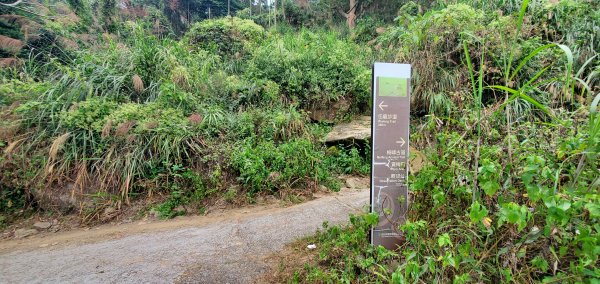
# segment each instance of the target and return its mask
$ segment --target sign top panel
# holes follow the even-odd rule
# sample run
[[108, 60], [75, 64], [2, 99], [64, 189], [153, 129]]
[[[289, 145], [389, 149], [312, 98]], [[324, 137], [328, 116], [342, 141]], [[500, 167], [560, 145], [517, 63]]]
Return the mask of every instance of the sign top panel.
[[379, 62], [374, 62], [374, 77], [383, 77], [406, 78], [410, 78], [411, 74], [411, 65], [409, 64], [384, 63]]

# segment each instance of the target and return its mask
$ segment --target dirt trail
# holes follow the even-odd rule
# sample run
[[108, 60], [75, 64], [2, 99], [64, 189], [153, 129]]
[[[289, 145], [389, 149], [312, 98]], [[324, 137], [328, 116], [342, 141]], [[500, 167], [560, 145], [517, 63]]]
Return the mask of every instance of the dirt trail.
[[251, 283], [268, 268], [265, 259], [268, 255], [282, 249], [284, 245], [297, 238], [311, 234], [326, 220], [332, 223], [346, 222], [349, 213], [363, 211], [368, 202], [368, 189], [358, 190], [344, 190], [338, 193], [327, 195], [305, 203], [285, 208], [262, 207], [233, 210], [214, 216], [199, 216], [146, 224], [142, 223], [100, 227], [86, 231], [80, 230], [22, 240], [13, 240], [0, 243], [0, 283], [167, 283]]

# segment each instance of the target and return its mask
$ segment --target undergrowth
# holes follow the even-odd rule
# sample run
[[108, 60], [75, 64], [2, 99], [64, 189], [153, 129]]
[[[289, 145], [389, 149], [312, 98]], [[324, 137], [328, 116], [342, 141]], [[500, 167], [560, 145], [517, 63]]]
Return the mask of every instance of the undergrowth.
[[[598, 165], [598, 138], [586, 127], [574, 128], [574, 117], [563, 117], [561, 123], [555, 124], [526, 123], [515, 128], [515, 136], [483, 135], [478, 175], [468, 169], [474, 161], [475, 137], [470, 134], [462, 136], [461, 126], [449, 123], [426, 130], [436, 134], [433, 148], [428, 151], [429, 164], [416, 175], [409, 176], [412, 199], [407, 222], [398, 228], [404, 239], [396, 252], [370, 245], [367, 238], [370, 227], [377, 223], [378, 216], [373, 214], [351, 217], [349, 226], [327, 226], [306, 242], [316, 244], [318, 251], [305, 267], [286, 277], [302, 283], [323, 282], [399, 283], [440, 282], [468, 283], [472, 282], [507, 283], [557, 282], [564, 283], [594, 283], [600, 276], [599, 263], [600, 205]], [[516, 161], [511, 163], [507, 160], [505, 149], [499, 145], [505, 139], [514, 139]], [[472, 196], [476, 177], [482, 196], [473, 202]], [[587, 160], [586, 165], [578, 166], [581, 159]], [[597, 122], [592, 115], [591, 128]]]

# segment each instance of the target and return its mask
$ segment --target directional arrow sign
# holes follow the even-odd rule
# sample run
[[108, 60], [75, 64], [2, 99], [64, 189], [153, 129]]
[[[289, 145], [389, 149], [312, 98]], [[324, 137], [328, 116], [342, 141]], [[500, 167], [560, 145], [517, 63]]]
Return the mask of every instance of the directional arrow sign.
[[400, 140], [396, 141], [397, 144], [400, 144], [400, 147], [405, 146], [403, 145], [407, 142], [401, 137], [400, 136]]
[[373, 86], [372, 144], [371, 197], [371, 212], [379, 214], [379, 224], [370, 231], [371, 244], [376, 245], [382, 245], [389, 249], [396, 249], [401, 242], [402, 234], [398, 229], [405, 219], [408, 206], [408, 191], [406, 180], [408, 173], [409, 128], [410, 96], [410, 75], [411, 69], [410, 65], [402, 64], [375, 63], [373, 69]]
[[388, 160], [387, 162], [373, 162], [373, 165], [384, 165], [389, 168], [390, 166], [390, 162], [392, 161]]

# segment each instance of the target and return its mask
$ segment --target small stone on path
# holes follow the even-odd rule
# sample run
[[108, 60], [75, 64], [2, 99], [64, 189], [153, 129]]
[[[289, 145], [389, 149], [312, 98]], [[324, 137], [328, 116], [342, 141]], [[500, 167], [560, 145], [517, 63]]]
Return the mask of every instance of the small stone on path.
[[52, 225], [52, 223], [48, 222], [35, 222], [33, 226], [34, 228], [44, 230], [50, 228]]
[[345, 183], [348, 189], [360, 189], [367, 188], [369, 187], [368, 180], [369, 179], [353, 177], [350, 177], [345, 179]]

